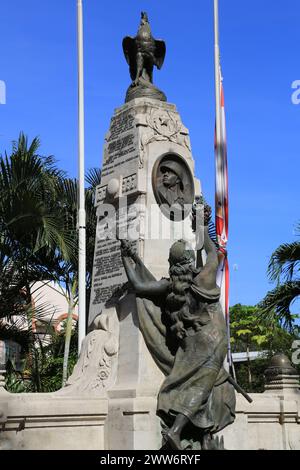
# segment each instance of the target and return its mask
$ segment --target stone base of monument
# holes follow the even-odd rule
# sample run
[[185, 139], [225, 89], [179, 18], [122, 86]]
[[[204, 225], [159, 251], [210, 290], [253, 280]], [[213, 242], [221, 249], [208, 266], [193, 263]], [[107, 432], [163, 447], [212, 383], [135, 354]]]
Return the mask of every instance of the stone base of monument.
[[101, 398], [65, 397], [60, 397], [55, 394], [5, 394], [0, 394], [0, 414], [2, 413], [0, 420], [0, 450], [94, 450], [105, 449], [105, 423], [108, 411], [108, 400]]
[[[0, 450], [106, 450], [159, 449], [160, 445], [159, 427], [152, 427], [151, 422], [155, 420], [156, 399], [130, 399], [114, 400], [111, 404], [110, 418], [108, 418], [109, 401], [104, 399], [70, 398], [66, 399], [46, 395], [24, 394], [9, 395], [5, 398], [0, 396], [0, 409], [3, 413], [0, 422]], [[300, 397], [298, 392], [297, 397], [261, 394], [251, 394], [254, 401], [251, 406], [240, 396], [237, 401], [236, 421], [221, 433], [224, 438], [224, 445], [226, 450], [300, 450]], [[110, 445], [107, 437], [110, 433]]]
[[238, 449], [245, 450], [300, 450], [300, 403], [299, 376], [296, 370], [292, 366], [288, 358], [283, 354], [279, 353], [274, 356], [271, 361], [269, 366], [264, 373], [266, 381], [265, 386], [265, 392], [252, 394], [253, 403], [249, 404], [239, 395], [237, 396], [236, 419], [233, 425], [225, 429], [222, 433], [225, 439], [225, 447], [229, 450], [234, 450]]
[[237, 397], [236, 412], [236, 418], [235, 422], [220, 433], [224, 438], [224, 445], [226, 450], [300, 450], [300, 392], [294, 394], [286, 393], [273, 395], [266, 393], [262, 393], [250, 394], [253, 401], [252, 405], [248, 403], [239, 394]]
[[157, 450], [161, 448], [162, 443], [160, 423], [156, 415], [156, 408], [157, 402], [156, 398], [146, 397], [124, 398], [124, 391], [120, 391], [121, 398], [114, 397], [109, 400], [109, 410], [107, 424], [107, 433], [109, 450]]
[[[107, 397], [86, 396], [90, 393], [80, 395], [77, 391], [77, 396], [57, 394], [8, 394], [1, 384], [0, 390], [0, 450], [29, 450], [33, 449], [50, 450], [75, 450], [79, 449], [92, 450], [104, 450], [159, 449], [161, 444], [159, 420], [155, 417], [156, 397], [134, 396], [134, 390], [115, 389], [108, 393]], [[299, 377], [291, 371], [288, 375], [285, 369], [269, 380], [264, 393], [251, 394], [254, 403], [249, 404], [241, 395], [237, 395], [236, 421], [219, 434], [224, 437], [225, 450], [300, 450], [300, 406]]]

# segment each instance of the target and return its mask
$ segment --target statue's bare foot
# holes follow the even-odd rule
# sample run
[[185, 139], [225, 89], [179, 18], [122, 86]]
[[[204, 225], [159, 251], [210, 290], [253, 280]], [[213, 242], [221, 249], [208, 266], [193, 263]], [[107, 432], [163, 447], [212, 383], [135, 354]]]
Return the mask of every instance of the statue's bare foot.
[[172, 450], [183, 450], [181, 445], [180, 436], [179, 434], [174, 432], [171, 430], [169, 430], [166, 434], [166, 438]]

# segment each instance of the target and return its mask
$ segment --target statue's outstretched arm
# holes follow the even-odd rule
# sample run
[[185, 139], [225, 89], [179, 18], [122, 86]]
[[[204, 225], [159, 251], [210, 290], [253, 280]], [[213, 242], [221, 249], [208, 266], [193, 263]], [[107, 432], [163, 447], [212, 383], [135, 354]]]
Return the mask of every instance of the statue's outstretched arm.
[[215, 244], [210, 237], [208, 230], [208, 226], [204, 226], [204, 248], [206, 252], [207, 256], [206, 263], [206, 267], [207, 265], [209, 266], [211, 270], [217, 271], [218, 267], [218, 261], [217, 250]]
[[211, 215], [211, 208], [205, 204], [204, 211], [204, 242], [203, 247], [200, 251], [204, 249], [206, 256], [206, 261], [204, 266], [201, 271], [201, 283], [205, 278], [205, 282], [207, 285], [211, 285], [215, 284], [219, 262], [218, 259], [217, 250], [215, 244], [209, 235], [208, 226]]
[[148, 269], [144, 266], [142, 261], [137, 255], [131, 251], [129, 244], [123, 241], [121, 247], [122, 260], [128, 279], [134, 290], [137, 295], [148, 297], [158, 296], [166, 294], [169, 285], [169, 281], [165, 279], [160, 281], [156, 281], [153, 276], [149, 272], [149, 278], [150, 276], [154, 279], [145, 281], [141, 276], [136, 268], [137, 265], [142, 266], [147, 273]]

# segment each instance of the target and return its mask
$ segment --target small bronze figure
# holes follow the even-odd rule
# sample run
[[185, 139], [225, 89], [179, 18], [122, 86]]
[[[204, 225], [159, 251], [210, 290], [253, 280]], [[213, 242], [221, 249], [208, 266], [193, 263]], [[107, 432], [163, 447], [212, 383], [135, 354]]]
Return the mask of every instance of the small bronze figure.
[[233, 386], [223, 366], [227, 350], [227, 340], [226, 325], [219, 302], [220, 290], [216, 283], [216, 275], [218, 267], [218, 261], [215, 243], [210, 239], [208, 228], [210, 209], [205, 207], [204, 247], [207, 257], [204, 267], [195, 267], [195, 251], [183, 240], [174, 243], [169, 252], [169, 279], [155, 280], [136, 253], [133, 253], [129, 242], [122, 242], [122, 253], [123, 263], [130, 283], [136, 294], [140, 327], [149, 350], [153, 358], [166, 377], [161, 387], [158, 398], [157, 414], [162, 419], [164, 428], [163, 434], [165, 448], [181, 450], [186, 449], [213, 449], [223, 445], [212, 436], [234, 421], [235, 411], [235, 395]]
[[[166, 51], [166, 46], [164, 41], [160, 40], [155, 40], [152, 35], [149, 22], [148, 17], [146, 12], [142, 12], [140, 25], [136, 38], [128, 36], [123, 39], [123, 49], [126, 60], [129, 65], [131, 78], [133, 82], [127, 93], [126, 101], [137, 97], [146, 96], [161, 100], [166, 101], [165, 95], [153, 85], [153, 71], [154, 65], [160, 70], [164, 62]], [[136, 86], [137, 88], [133, 90]]]

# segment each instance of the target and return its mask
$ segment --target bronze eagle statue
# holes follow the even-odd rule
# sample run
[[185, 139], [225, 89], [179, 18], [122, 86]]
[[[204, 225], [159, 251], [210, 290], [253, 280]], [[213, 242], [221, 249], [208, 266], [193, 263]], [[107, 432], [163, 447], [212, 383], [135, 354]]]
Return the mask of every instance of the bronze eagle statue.
[[154, 39], [152, 35], [148, 17], [146, 12], [141, 12], [141, 23], [136, 37], [134, 38], [127, 36], [123, 39], [123, 49], [126, 60], [129, 65], [131, 78], [133, 82], [133, 86], [138, 86], [140, 79], [145, 86], [145, 82], [153, 84], [153, 71], [154, 65], [160, 70], [164, 62], [166, 51], [166, 46], [164, 41]]

